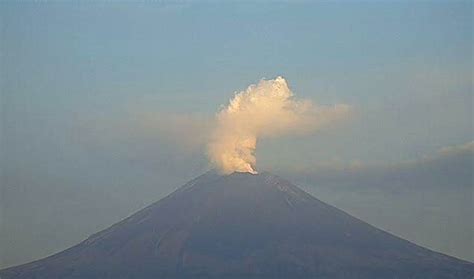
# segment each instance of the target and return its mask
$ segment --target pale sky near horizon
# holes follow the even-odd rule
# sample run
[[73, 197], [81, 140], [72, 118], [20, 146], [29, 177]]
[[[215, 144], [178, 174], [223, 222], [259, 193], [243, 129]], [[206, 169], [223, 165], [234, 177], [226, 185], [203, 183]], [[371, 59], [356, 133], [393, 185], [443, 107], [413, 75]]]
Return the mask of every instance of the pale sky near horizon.
[[[307, 137], [287, 137], [259, 142], [256, 165], [263, 169], [315, 172], [319, 167], [397, 165], [431, 156], [444, 147], [468, 145], [474, 139], [472, 117], [472, 2], [466, 1], [297, 2], [198, 3], [191, 1], [142, 3], [80, 2], [24, 2], [2, 1], [0, 5], [1, 188], [0, 211], [1, 221], [0, 246], [9, 244], [5, 254], [0, 254], [0, 267], [21, 263], [65, 248], [155, 200], [209, 168], [202, 142], [199, 129], [237, 92], [264, 78], [285, 77], [296, 96], [322, 104], [344, 103], [352, 106], [356, 112], [349, 119]], [[453, 231], [439, 232], [435, 239], [423, 230], [413, 239], [473, 261], [474, 255], [461, 248], [472, 234], [437, 245], [467, 227], [455, 223]], [[456, 200], [460, 193], [455, 186], [447, 196], [450, 204], [463, 203], [464, 208], [472, 208], [472, 199]], [[398, 235], [404, 235], [413, 224], [399, 221], [411, 216], [405, 211], [391, 223], [402, 223]], [[326, 196], [336, 203], [344, 192]], [[377, 223], [377, 216], [367, 215], [370, 221]], [[354, 206], [344, 197], [348, 210]], [[379, 223], [390, 227], [390, 219]], [[20, 243], [21, 249], [15, 249], [12, 243]], [[363, 219], [365, 211], [361, 210], [358, 216]], [[437, 220], [424, 229], [432, 229]], [[445, 216], [457, 215], [455, 210]], [[465, 176], [461, 184], [470, 181]], [[452, 207], [444, 206], [446, 213]]]

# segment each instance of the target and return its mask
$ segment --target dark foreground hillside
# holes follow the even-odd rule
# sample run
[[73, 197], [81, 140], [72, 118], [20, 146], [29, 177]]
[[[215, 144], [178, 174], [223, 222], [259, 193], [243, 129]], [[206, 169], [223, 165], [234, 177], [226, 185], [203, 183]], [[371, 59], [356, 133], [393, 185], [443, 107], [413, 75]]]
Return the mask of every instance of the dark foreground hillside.
[[209, 172], [191, 181], [170, 195], [109, 228], [90, 237], [78, 245], [45, 259], [0, 271], [1, 279], [20, 278], [220, 278], [450, 278], [474, 278], [474, 265], [418, 246], [367, 224], [337, 209], [322, 202], [279, 177], [266, 173], [257, 175], [238, 173], [222, 176]]

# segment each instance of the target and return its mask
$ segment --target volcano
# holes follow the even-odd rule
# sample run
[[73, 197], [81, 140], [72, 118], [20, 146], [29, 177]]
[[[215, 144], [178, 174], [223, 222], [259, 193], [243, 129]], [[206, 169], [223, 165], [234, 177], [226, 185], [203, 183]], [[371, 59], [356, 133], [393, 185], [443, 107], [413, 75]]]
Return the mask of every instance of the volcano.
[[268, 173], [257, 174], [237, 173], [223, 176], [211, 171], [186, 184], [168, 196], [107, 229], [93, 235], [81, 243], [55, 255], [30, 263], [0, 271], [0, 278], [151, 278], [458, 278], [472, 278], [474, 274], [474, 264], [423, 248], [372, 226], [342, 211], [319, 200], [283, 179]]

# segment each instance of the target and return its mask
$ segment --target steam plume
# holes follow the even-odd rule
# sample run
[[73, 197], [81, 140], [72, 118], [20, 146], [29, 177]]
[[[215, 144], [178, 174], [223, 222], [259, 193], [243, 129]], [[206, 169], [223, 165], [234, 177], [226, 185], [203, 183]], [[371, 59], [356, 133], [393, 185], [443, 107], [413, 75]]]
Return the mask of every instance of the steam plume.
[[272, 80], [261, 80], [258, 84], [249, 86], [246, 90], [236, 94], [229, 104], [216, 115], [216, 126], [212, 132], [210, 141], [208, 145], [208, 154], [211, 161], [221, 173], [226, 174], [234, 172], [243, 172], [256, 173], [256, 158], [254, 154], [258, 139], [268, 137], [273, 137], [288, 134], [304, 134], [314, 131], [323, 125], [331, 121], [344, 116], [350, 111], [350, 107], [346, 105], [322, 106], [316, 105], [308, 100], [296, 100], [285, 79], [280, 76]]

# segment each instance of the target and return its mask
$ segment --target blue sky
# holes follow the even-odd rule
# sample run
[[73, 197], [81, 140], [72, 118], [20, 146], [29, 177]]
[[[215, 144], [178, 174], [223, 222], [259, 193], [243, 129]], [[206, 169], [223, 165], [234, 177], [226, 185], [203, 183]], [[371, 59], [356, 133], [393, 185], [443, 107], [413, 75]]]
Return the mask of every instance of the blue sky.
[[[396, 164], [436, 154], [441, 148], [466, 144], [473, 140], [472, 121], [472, 3], [468, 1], [297, 2], [217, 3], [178, 2], [136, 3], [85, 2], [77, 3], [15, 2], [0, 2], [0, 27], [2, 129], [3, 213], [11, 229], [3, 232], [3, 239], [25, 243], [22, 251], [12, 249], [4, 265], [20, 262], [64, 248], [158, 198], [209, 167], [202, 144], [184, 148], [169, 128], [153, 123], [184, 116], [192, 126], [210, 117], [238, 91], [263, 78], [285, 77], [296, 95], [323, 104], [345, 103], [354, 107], [356, 113], [345, 122], [308, 137], [273, 139], [259, 142], [258, 163], [261, 169], [318, 171], [318, 166]], [[66, 220], [74, 215], [76, 225], [72, 227]], [[179, 137], [196, 137], [196, 131]], [[102, 212], [91, 217], [91, 210]]]
[[[340, 90], [358, 83], [372, 83], [369, 78], [376, 71], [407, 71], [406, 67], [447, 68], [461, 75], [470, 70], [471, 6], [469, 2], [400, 3], [324, 3], [302, 4], [269, 3], [265, 4], [157, 4], [32, 3], [3, 4], [4, 61], [19, 80], [29, 75], [29, 85], [42, 93], [37, 98], [56, 106], [47, 96], [58, 97], [68, 87], [67, 102], [88, 101], [93, 97], [98, 101], [111, 102], [109, 96], [114, 96], [116, 104], [149, 95], [156, 95], [169, 106], [182, 108], [181, 95], [198, 102], [211, 103], [206, 107], [200, 106], [192, 108], [212, 112], [217, 104], [227, 100], [228, 94], [263, 77], [269, 78], [281, 74], [287, 77], [300, 94], [329, 102], [335, 99], [365, 104], [368, 100], [384, 98], [392, 94], [386, 90], [351, 92]], [[335, 92], [323, 91], [325, 85], [333, 87]], [[48, 83], [53, 77], [57, 82], [55, 88]]]
[[[438, 142], [430, 142], [426, 148], [417, 147], [415, 152], [429, 152], [444, 145], [457, 144], [470, 140], [466, 119], [472, 84], [471, 45], [472, 27], [470, 23], [472, 8], [470, 2], [431, 2], [327, 3], [195, 4], [184, 2], [180, 3], [117, 4], [103, 3], [3, 3], [3, 63], [6, 70], [3, 85], [7, 116], [13, 123], [34, 121], [39, 117], [49, 117], [53, 121], [67, 122], [100, 117], [127, 117], [122, 113], [130, 109], [178, 113], [198, 113], [211, 115], [237, 91], [261, 79], [284, 75], [297, 95], [321, 103], [348, 103], [368, 114], [371, 110], [420, 109], [410, 117], [416, 118], [425, 112], [423, 107], [441, 107], [448, 101], [449, 112], [462, 120], [455, 131], [445, 128]], [[413, 153], [415, 142], [397, 149], [396, 154], [379, 154], [380, 159], [400, 159], [398, 154]], [[437, 113], [437, 108], [427, 118], [434, 117], [432, 122], [445, 121]], [[346, 157], [357, 157], [363, 154], [351, 154]]]

